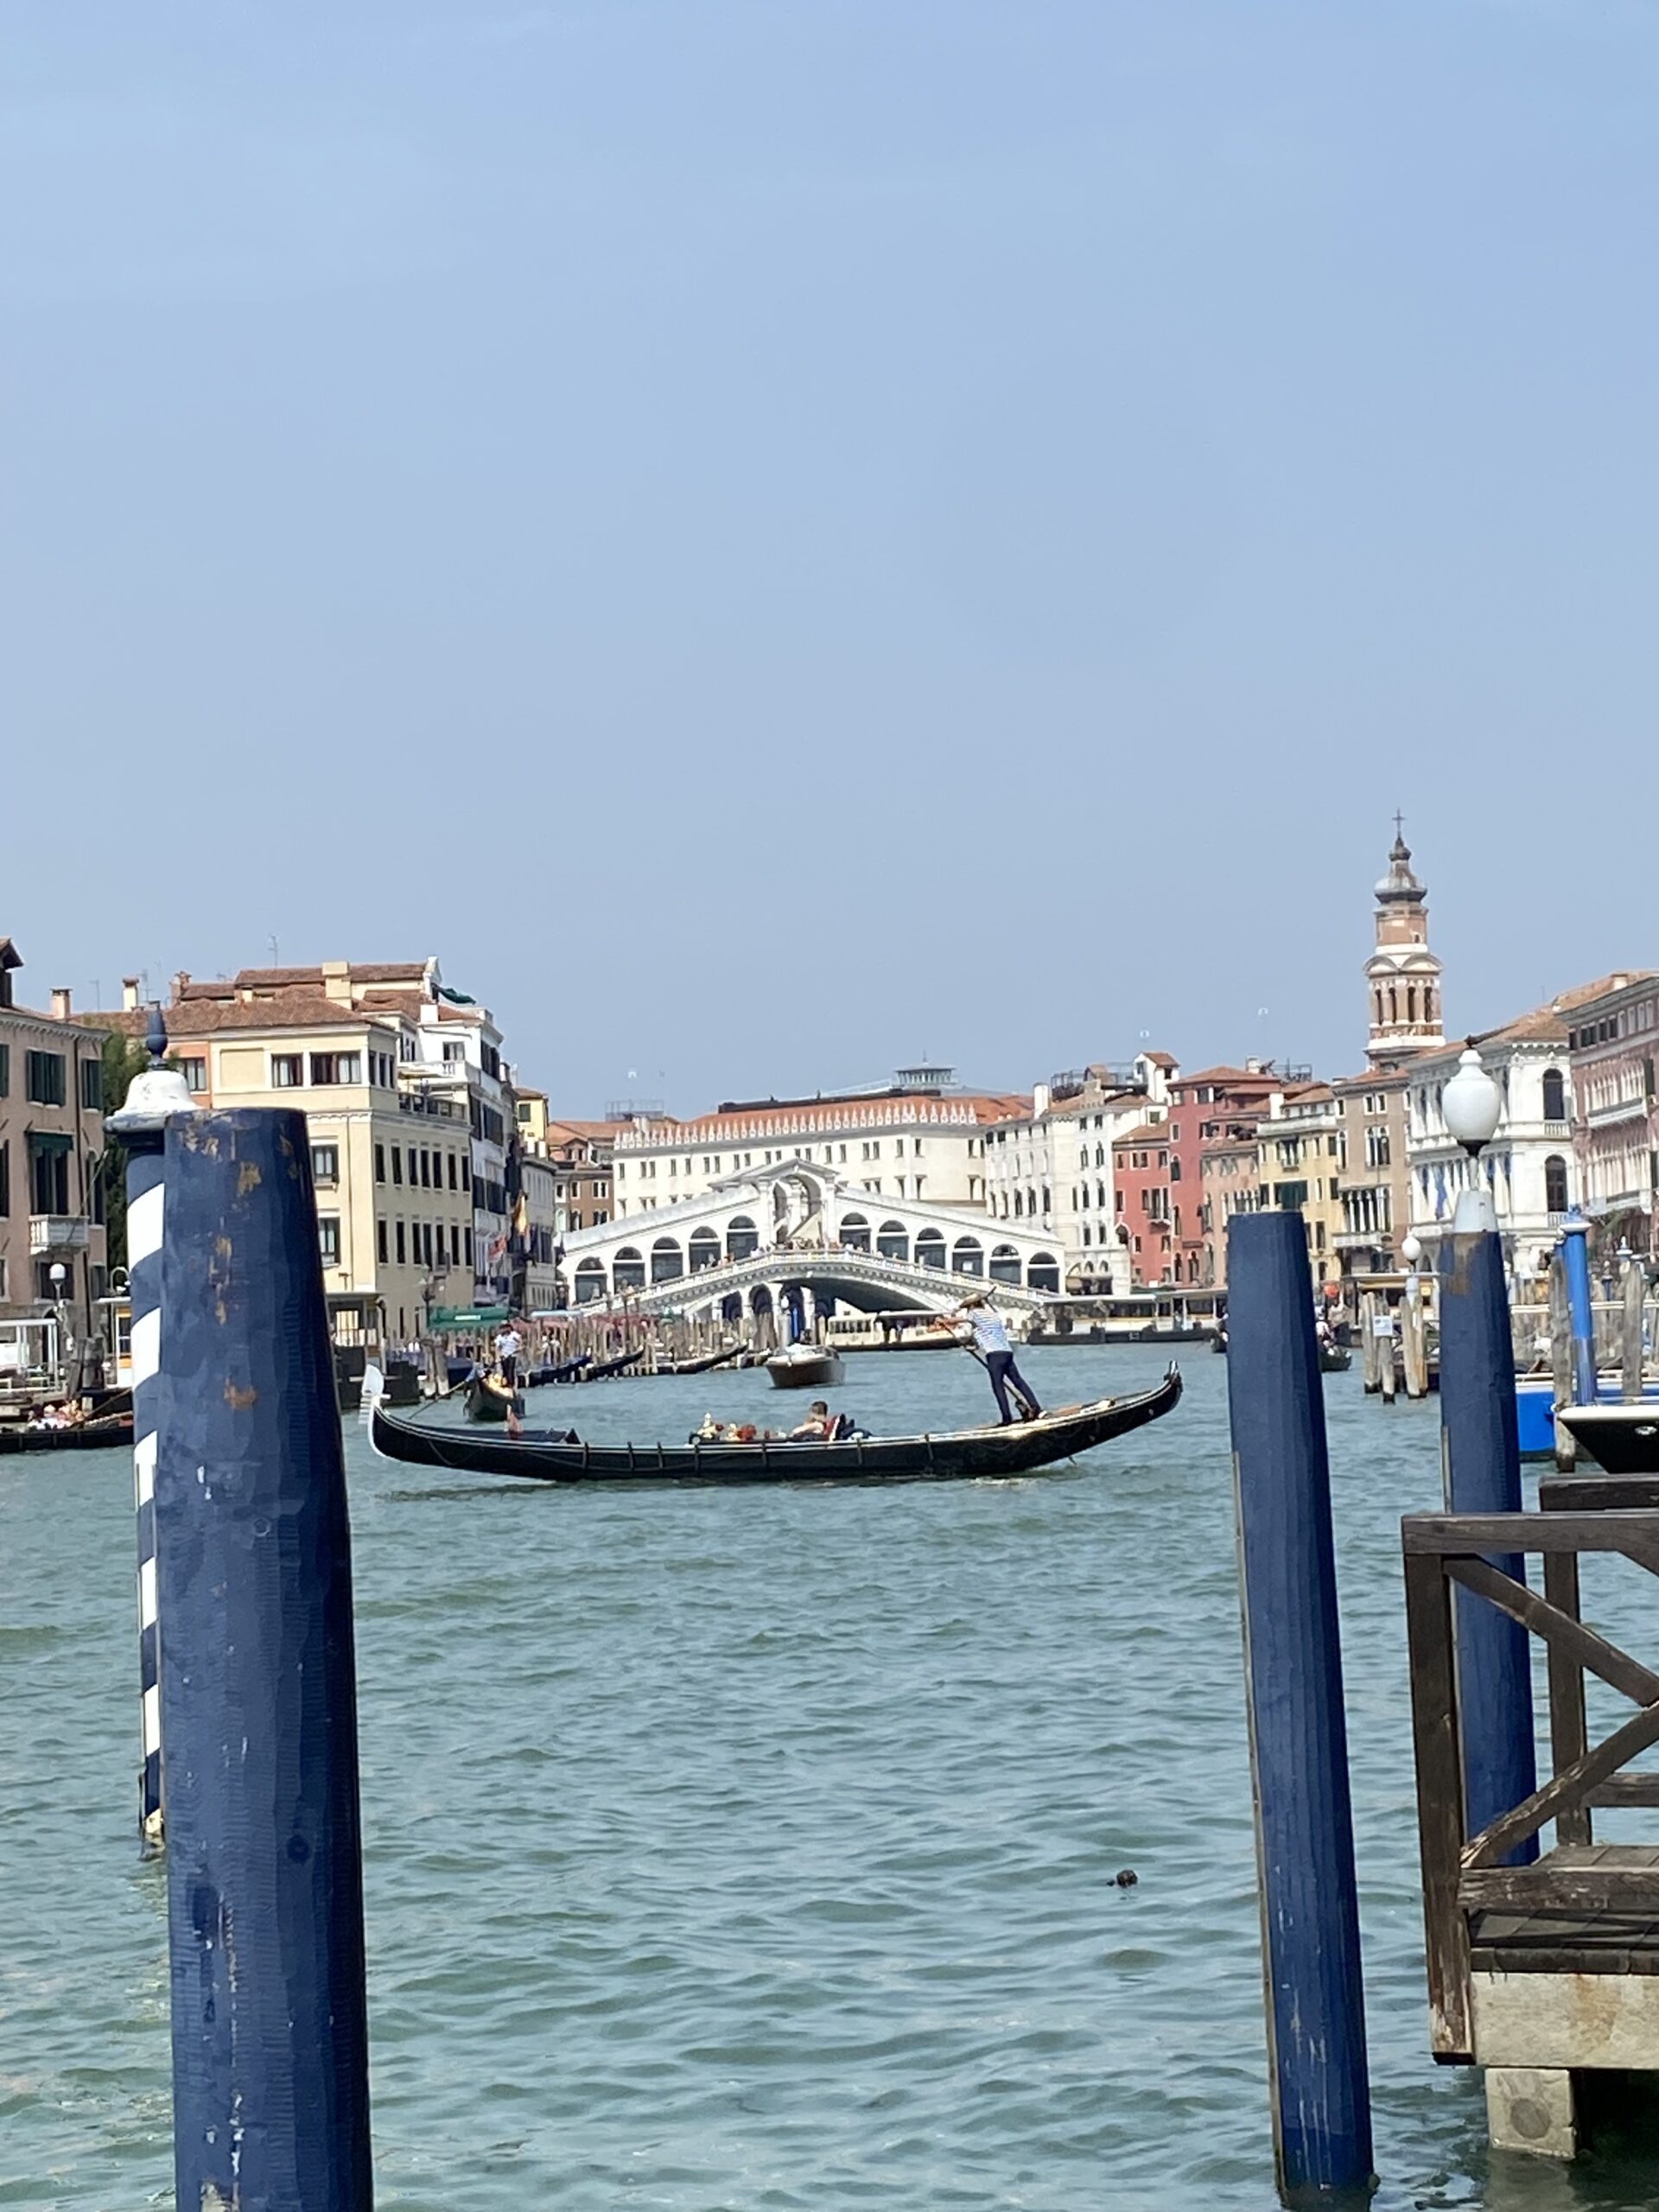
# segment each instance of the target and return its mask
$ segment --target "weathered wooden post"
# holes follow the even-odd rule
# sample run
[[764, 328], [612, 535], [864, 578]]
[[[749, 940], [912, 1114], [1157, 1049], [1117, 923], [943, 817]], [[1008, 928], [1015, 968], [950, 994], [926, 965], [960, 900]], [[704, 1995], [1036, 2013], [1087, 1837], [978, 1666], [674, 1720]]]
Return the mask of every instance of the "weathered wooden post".
[[1644, 1376], [1643, 1312], [1647, 1276], [1641, 1260], [1626, 1249], [1622, 1251], [1621, 1395], [1627, 1403], [1639, 1402], [1643, 1396]]
[[127, 1236], [137, 1534], [141, 1703], [140, 1833], [148, 1845], [159, 1846], [165, 1838], [160, 1679], [160, 1625], [157, 1590], [155, 1488], [161, 1338], [162, 1258], [164, 1229], [165, 1131], [170, 1121], [195, 1110], [181, 1071], [164, 1065], [168, 1040], [162, 1008], [150, 1006], [145, 1040], [149, 1063], [131, 1082], [122, 1107], [109, 1117], [106, 1126], [126, 1147]]
[[1228, 1225], [1229, 1384], [1276, 2168], [1281, 2194], [1363, 2188], [1372, 2177], [1372, 2145], [1353, 1840], [1323, 1395], [1310, 1298], [1306, 1232], [1299, 1212], [1234, 1215]]
[[162, 1616], [162, 1710], [166, 1741], [176, 2196], [192, 2212], [368, 2212], [372, 2199], [350, 1549], [341, 1441], [318, 1249], [306, 1122], [298, 1111], [195, 1114], [168, 1130], [162, 1386], [155, 1491]]
[[1574, 1403], [1591, 1406], [1597, 1401], [1597, 1376], [1592, 1285], [1588, 1254], [1588, 1224], [1574, 1209], [1563, 1224], [1560, 1247], [1569, 1315]]
[[[1512, 1336], [1501, 1236], [1494, 1229], [1454, 1233], [1443, 1242], [1440, 1291], [1440, 1395], [1443, 1470], [1446, 1509], [1457, 1514], [1517, 1513], [1522, 1510]], [[1467, 1833], [1476, 1834], [1529, 1796], [1536, 1786], [1535, 1736], [1528, 1631], [1471, 1592], [1456, 1592], [1456, 1634], [1460, 1711], [1467, 1721], [1462, 1751]], [[1520, 1554], [1503, 1554], [1490, 1562], [1502, 1572], [1524, 1581], [1525, 1564]], [[1528, 1863], [1538, 1855], [1535, 1836], [1510, 1853], [1506, 1864]]]
[[1361, 1294], [1359, 1304], [1359, 1327], [1361, 1344], [1362, 1383], [1365, 1395], [1375, 1395], [1379, 1387], [1377, 1360], [1377, 1341], [1375, 1325], [1376, 1303], [1376, 1293], [1368, 1290]]

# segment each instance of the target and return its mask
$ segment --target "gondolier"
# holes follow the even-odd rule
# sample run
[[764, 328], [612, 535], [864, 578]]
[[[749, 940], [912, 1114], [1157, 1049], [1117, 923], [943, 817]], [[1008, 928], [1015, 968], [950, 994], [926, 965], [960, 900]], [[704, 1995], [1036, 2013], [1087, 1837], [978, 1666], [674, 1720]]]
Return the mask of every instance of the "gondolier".
[[1002, 1426], [1011, 1425], [1015, 1418], [1007, 1395], [1010, 1383], [1028, 1410], [1026, 1418], [1040, 1417], [1041, 1405], [1015, 1365], [1006, 1322], [993, 1310], [983, 1293], [973, 1292], [963, 1298], [957, 1309], [941, 1325], [950, 1327], [962, 1342], [971, 1342], [988, 1370]]
[[501, 1377], [510, 1389], [516, 1388], [518, 1356], [521, 1347], [521, 1338], [510, 1319], [500, 1330], [494, 1339], [494, 1352]]

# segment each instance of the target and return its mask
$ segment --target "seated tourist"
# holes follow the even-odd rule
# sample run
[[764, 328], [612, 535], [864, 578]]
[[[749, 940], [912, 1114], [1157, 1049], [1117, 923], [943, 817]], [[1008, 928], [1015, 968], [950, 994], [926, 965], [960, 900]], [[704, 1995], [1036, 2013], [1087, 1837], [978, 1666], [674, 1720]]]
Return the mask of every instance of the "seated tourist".
[[826, 1402], [821, 1400], [811, 1402], [806, 1420], [787, 1433], [787, 1440], [832, 1440], [836, 1434], [839, 1425], [838, 1418], [830, 1414]]

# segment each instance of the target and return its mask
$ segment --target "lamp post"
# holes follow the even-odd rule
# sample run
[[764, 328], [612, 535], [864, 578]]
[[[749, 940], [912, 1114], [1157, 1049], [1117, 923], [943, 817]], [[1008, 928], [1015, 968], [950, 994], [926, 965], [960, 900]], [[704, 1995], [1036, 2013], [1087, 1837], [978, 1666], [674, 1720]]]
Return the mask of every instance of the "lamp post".
[[65, 1290], [67, 1281], [67, 1270], [62, 1261], [54, 1261], [47, 1270], [52, 1288], [53, 1307], [57, 1335], [55, 1364], [57, 1371], [56, 1387], [64, 1388], [68, 1382], [70, 1346], [67, 1336]]
[[1453, 1235], [1497, 1230], [1497, 1213], [1479, 1173], [1479, 1156], [1497, 1132], [1502, 1112], [1502, 1100], [1497, 1087], [1485, 1071], [1471, 1040], [1460, 1057], [1458, 1070], [1445, 1087], [1441, 1104], [1446, 1128], [1469, 1156], [1471, 1181], [1459, 1197], [1452, 1224]]

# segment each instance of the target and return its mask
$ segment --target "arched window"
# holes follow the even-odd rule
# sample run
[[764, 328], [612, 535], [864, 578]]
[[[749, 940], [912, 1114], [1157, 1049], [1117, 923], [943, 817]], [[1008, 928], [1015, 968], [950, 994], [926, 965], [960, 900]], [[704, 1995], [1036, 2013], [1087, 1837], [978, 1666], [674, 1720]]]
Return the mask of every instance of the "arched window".
[[1017, 1285], [1021, 1280], [1021, 1272], [1019, 1255], [1013, 1246], [1000, 1243], [993, 1249], [989, 1262], [989, 1275], [994, 1281]]
[[1059, 1269], [1054, 1256], [1046, 1253], [1039, 1253], [1027, 1263], [1027, 1281], [1029, 1287], [1039, 1290], [1057, 1292], [1059, 1288]]
[[945, 1266], [945, 1246], [943, 1234], [937, 1230], [925, 1229], [917, 1233], [915, 1240], [915, 1258], [917, 1264], [943, 1270]]
[[952, 1272], [981, 1276], [984, 1272], [983, 1247], [976, 1237], [964, 1236], [957, 1240], [952, 1249]]
[[1090, 1244], [1090, 1224], [1085, 1220], [1082, 1224], [1080, 1240], [1082, 1245], [1086, 1248]]
[[1546, 1158], [1544, 1164], [1546, 1208], [1550, 1214], [1563, 1214], [1567, 1211], [1569, 1204], [1567, 1160], [1561, 1154], [1551, 1154]]
[[1023, 1193], [1017, 1188], [1013, 1194], [1014, 1201], [1013, 1209], [1015, 1218], [1023, 1217]]
[[867, 1217], [861, 1212], [852, 1212], [842, 1216], [839, 1234], [841, 1243], [854, 1250], [868, 1253], [871, 1243], [870, 1230]]
[[703, 1229], [693, 1233], [690, 1240], [689, 1248], [690, 1270], [694, 1273], [719, 1264], [721, 1255], [720, 1239], [713, 1230]]
[[1097, 1169], [1103, 1167], [1105, 1163], [1104, 1146], [1097, 1142], [1095, 1147], [1094, 1164]]
[[890, 1220], [881, 1224], [877, 1233], [877, 1249], [881, 1256], [899, 1262], [906, 1262], [909, 1256], [909, 1243], [907, 1231], [900, 1222]]
[[759, 1247], [759, 1235], [754, 1223], [747, 1216], [734, 1217], [727, 1228], [726, 1248], [728, 1259], [734, 1262], [753, 1255]]
[[579, 1262], [575, 1271], [575, 1303], [580, 1304], [602, 1300], [607, 1294], [603, 1263], [596, 1258], [590, 1257]]
[[664, 1236], [655, 1241], [652, 1249], [651, 1267], [652, 1280], [654, 1283], [677, 1279], [685, 1273], [684, 1255], [678, 1243], [671, 1237]]
[[636, 1248], [627, 1247], [620, 1250], [615, 1255], [613, 1266], [613, 1282], [615, 1292], [621, 1293], [643, 1289], [645, 1278], [645, 1264], [640, 1252]]
[[1548, 1121], [1566, 1120], [1565, 1087], [1562, 1071], [1552, 1066], [1545, 1071], [1542, 1077], [1542, 1116]]

